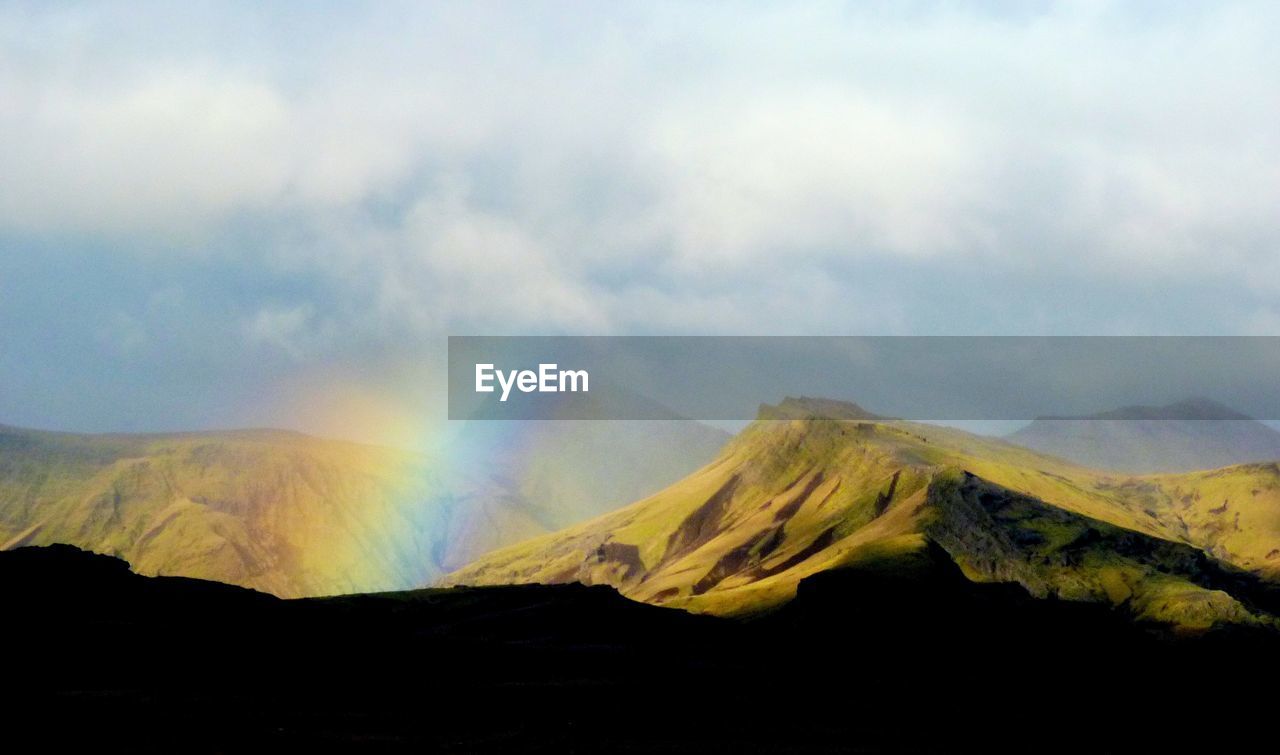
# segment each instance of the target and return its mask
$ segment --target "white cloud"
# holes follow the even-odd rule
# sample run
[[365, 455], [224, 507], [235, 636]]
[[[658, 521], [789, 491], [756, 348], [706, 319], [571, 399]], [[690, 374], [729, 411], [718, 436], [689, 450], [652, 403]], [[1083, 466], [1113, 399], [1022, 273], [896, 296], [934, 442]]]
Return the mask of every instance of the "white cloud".
[[443, 195], [427, 197], [415, 204], [407, 215], [396, 245], [400, 248], [394, 292], [408, 308], [430, 311], [423, 322], [434, 325], [455, 322], [477, 323], [480, 327], [501, 328], [502, 323], [538, 324], [543, 328], [563, 328], [578, 332], [603, 330], [605, 315], [575, 273], [546, 241], [531, 233], [531, 229], [506, 216], [475, 209], [464, 197], [450, 190]]
[[168, 70], [104, 91], [59, 80], [46, 81], [0, 106], [0, 139], [10, 146], [0, 160], [0, 167], [9, 178], [0, 191], [0, 220], [6, 228], [26, 232], [167, 234], [223, 219], [228, 213], [269, 203], [281, 194], [288, 177], [283, 151], [286, 145], [286, 109], [272, 89], [257, 82], [227, 79], [208, 74]]
[[721, 98], [666, 112], [655, 130], [655, 160], [667, 229], [682, 258], [715, 264], [791, 250], [811, 255], [903, 255], [926, 258], [972, 248], [973, 215], [987, 199], [981, 147], [962, 123], [942, 123], [928, 109], [891, 108], [861, 94], [827, 86], [797, 92], [756, 92], [745, 98]]
[[[985, 266], [1006, 272], [1059, 270], [1082, 281], [1220, 275], [1264, 296], [1256, 277], [1280, 242], [1280, 167], [1267, 157], [1280, 151], [1280, 59], [1272, 42], [1280, 20], [1274, 5], [1245, 3], [1187, 9], [1066, 3], [1005, 15], [950, 5], [817, 5], [804, 10], [674, 5], [527, 13], [518, 6], [389, 6], [325, 17], [224, 5], [183, 13], [150, 5], [153, 37], [127, 30], [108, 12], [55, 8], [0, 13], [0, 172], [0, 232], [111, 239], [111, 248], [164, 244], [204, 252], [210, 239], [228, 236], [262, 248], [235, 251], [281, 269], [327, 273], [340, 301], [254, 315], [248, 332], [261, 343], [291, 344], [322, 319], [333, 327], [439, 332], [452, 327], [597, 331], [675, 326], [778, 329], [789, 310], [795, 327], [822, 328], [815, 301], [848, 302], [868, 285], [847, 273], [849, 265], [887, 262]], [[302, 230], [305, 241], [234, 236], [245, 217]], [[751, 307], [753, 285], [791, 293], [787, 302]], [[901, 317], [879, 306], [855, 308], [869, 328]], [[806, 296], [818, 280], [827, 294]]]

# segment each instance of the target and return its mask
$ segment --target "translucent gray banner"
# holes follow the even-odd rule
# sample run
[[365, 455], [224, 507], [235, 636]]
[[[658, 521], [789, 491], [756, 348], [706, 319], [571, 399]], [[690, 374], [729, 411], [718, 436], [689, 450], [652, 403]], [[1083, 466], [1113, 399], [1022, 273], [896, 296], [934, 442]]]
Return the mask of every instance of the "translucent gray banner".
[[[450, 419], [660, 419], [743, 420], [755, 418], [762, 404], [774, 404], [791, 395], [850, 401], [879, 416], [926, 420], [1016, 420], [1090, 415], [1126, 406], [1165, 406], [1193, 398], [1208, 399], [1258, 419], [1280, 420], [1280, 337], [523, 337], [457, 336], [448, 338]], [[1148, 412], [1144, 419], [1185, 419], [1185, 409]]]

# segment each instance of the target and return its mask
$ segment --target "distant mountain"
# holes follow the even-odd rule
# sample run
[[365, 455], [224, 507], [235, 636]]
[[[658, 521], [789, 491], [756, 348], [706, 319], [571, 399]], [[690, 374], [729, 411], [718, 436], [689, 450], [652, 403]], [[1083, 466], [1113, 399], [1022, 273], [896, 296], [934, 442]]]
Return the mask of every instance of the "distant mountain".
[[490, 550], [590, 518], [660, 489], [713, 457], [728, 435], [691, 421], [614, 423], [583, 421], [474, 424], [485, 427], [463, 439], [448, 462], [409, 452], [269, 430], [138, 435], [81, 435], [0, 427], [0, 550], [62, 542], [126, 559], [143, 574], [197, 577], [249, 587], [287, 598], [418, 587]]
[[1042, 417], [1007, 437], [1011, 442], [1095, 468], [1135, 473], [1172, 472], [1214, 468], [1243, 463], [1280, 460], [1280, 432], [1243, 414], [1207, 399], [1192, 399], [1165, 406], [1133, 406], [1080, 417]]
[[833, 569], [899, 563], [909, 555], [939, 547], [967, 578], [980, 582], [1016, 582], [1032, 595], [1112, 605], [1138, 620], [1193, 629], [1225, 624], [1275, 626], [1277, 605], [1270, 597], [1280, 566], [1280, 471], [1273, 463], [1159, 478], [1132, 479], [1103, 474], [993, 439], [946, 428], [895, 421], [824, 419], [866, 415], [859, 407], [825, 401], [792, 399], [768, 408], [709, 465], [652, 497], [580, 525], [498, 551], [446, 577], [442, 584], [562, 583], [609, 584], [637, 600], [719, 614], [755, 613], [790, 601], [803, 578]]

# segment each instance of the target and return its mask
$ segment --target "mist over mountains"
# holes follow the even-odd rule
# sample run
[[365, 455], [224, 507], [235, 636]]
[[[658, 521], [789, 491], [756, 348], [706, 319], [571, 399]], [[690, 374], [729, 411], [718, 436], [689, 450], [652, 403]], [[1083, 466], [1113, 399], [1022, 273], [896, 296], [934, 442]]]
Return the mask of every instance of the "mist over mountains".
[[608, 512], [654, 492], [692, 472], [711, 459], [731, 437], [725, 432], [694, 421], [673, 419], [634, 421], [545, 420], [516, 421], [476, 420], [465, 423], [452, 454], [456, 513], [437, 561], [444, 571], [461, 567], [493, 549], [568, 526]]

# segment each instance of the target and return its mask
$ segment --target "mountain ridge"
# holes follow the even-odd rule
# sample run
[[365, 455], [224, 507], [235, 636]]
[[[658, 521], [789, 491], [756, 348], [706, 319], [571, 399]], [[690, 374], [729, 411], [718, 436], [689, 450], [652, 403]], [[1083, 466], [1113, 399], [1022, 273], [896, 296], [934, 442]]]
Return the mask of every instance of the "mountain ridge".
[[1095, 468], [1135, 474], [1185, 472], [1280, 459], [1280, 431], [1219, 403], [1203, 398], [1193, 398], [1162, 406], [1135, 405], [1083, 416], [1048, 416], [1038, 418], [1027, 426], [1005, 436], [1011, 442]]
[[[561, 527], [624, 503], [683, 475], [716, 452], [724, 434], [692, 423], [655, 422], [638, 431], [602, 439], [603, 424], [584, 421], [525, 426], [523, 437], [508, 433], [500, 443], [481, 443], [485, 465], [472, 466], [401, 449], [311, 436], [295, 431], [266, 428], [160, 433], [75, 433], [0, 426], [0, 549], [65, 542], [126, 559], [143, 574], [189, 576], [242, 585], [288, 598], [418, 587], [492, 549]], [[596, 472], [609, 465], [626, 468], [602, 479]]]
[[1151, 405], [1139, 404], [1122, 406], [1115, 409], [1082, 415], [1045, 415], [1035, 418], [1043, 420], [1151, 420], [1157, 419], [1180, 420], [1254, 420], [1248, 415], [1237, 411], [1221, 403], [1205, 397], [1196, 396], [1163, 405]]
[[[611, 584], [637, 600], [721, 614], [750, 613], [786, 603], [804, 577], [858, 560], [920, 547], [949, 533], [952, 555], [971, 577], [987, 581], [1015, 580], [1034, 593], [1100, 601], [1131, 613], [1137, 618], [1197, 630], [1218, 622], [1271, 623], [1274, 618], [1205, 581], [1205, 571], [1223, 570], [1246, 582], [1277, 574], [1278, 561], [1268, 545], [1280, 542], [1280, 525], [1269, 504], [1280, 500], [1280, 470], [1273, 465], [1145, 481], [1103, 474], [1000, 441], [946, 428], [894, 421], [764, 420], [749, 425], [713, 463], [657, 495], [570, 529], [498, 551], [442, 580], [444, 585], [574, 581]], [[961, 550], [963, 528], [945, 525], [965, 501], [939, 503], [939, 486], [958, 476], [1006, 502], [1000, 508], [1019, 511], [1022, 519], [968, 509], [990, 541]], [[1208, 506], [1204, 499], [1228, 485], [1247, 485], [1248, 517], [1266, 519], [1266, 526], [1249, 533], [1219, 505]]]

